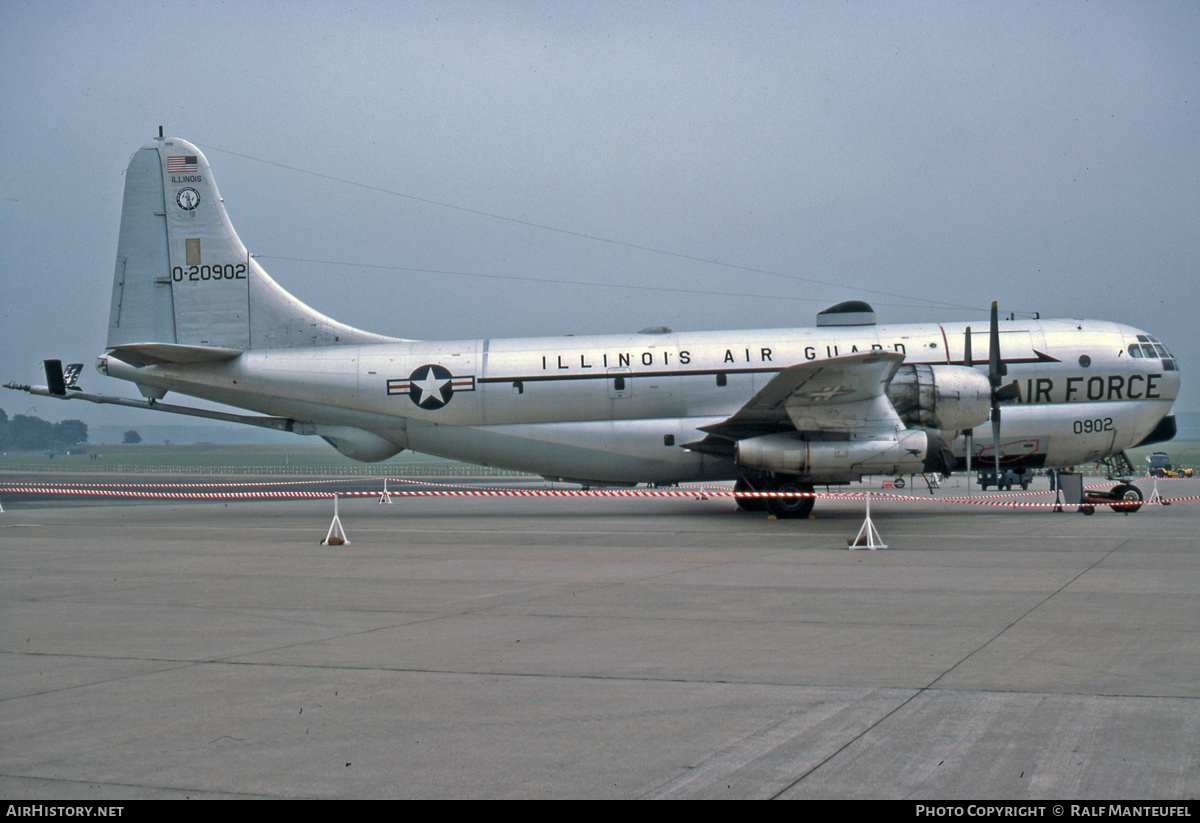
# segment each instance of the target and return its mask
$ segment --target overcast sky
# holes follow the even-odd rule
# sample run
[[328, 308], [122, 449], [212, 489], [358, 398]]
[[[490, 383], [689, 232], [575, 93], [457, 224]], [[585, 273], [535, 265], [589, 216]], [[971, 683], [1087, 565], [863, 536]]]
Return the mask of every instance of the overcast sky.
[[[239, 236], [280, 284], [325, 314], [368, 330], [415, 338], [498, 337], [634, 331], [653, 324], [682, 330], [812, 325], [817, 310], [856, 297], [874, 304], [880, 323], [985, 319], [992, 299], [1006, 312], [1116, 320], [1156, 333], [1182, 361], [1185, 388], [1175, 411], [1200, 411], [1200, 276], [1200, 3], [902, 3], [310, 2], [0, 2], [0, 381], [43, 383], [42, 358], [86, 362], [85, 388], [130, 396], [133, 387], [97, 376], [91, 364], [105, 345], [125, 164], [159, 128], [203, 147]], [[0, 391], [0, 408], [96, 422], [171, 423], [146, 412], [95, 408]]]

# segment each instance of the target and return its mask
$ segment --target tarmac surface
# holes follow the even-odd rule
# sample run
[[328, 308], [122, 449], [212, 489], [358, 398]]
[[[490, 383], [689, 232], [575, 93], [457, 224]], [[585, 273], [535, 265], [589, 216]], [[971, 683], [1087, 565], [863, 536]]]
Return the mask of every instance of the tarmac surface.
[[[862, 501], [818, 501], [813, 520], [791, 521], [738, 512], [729, 499], [398, 498], [389, 506], [368, 497], [339, 500], [348, 546], [321, 546], [334, 514], [330, 500], [113, 504], [20, 501], [0, 496], [0, 796], [10, 799], [251, 798], [895, 798], [952, 800], [1187, 799], [1200, 795], [1200, 570], [1200, 503], [1147, 506], [1132, 516], [1101, 508], [1095, 515], [906, 501], [872, 503], [871, 514], [888, 550], [847, 551], [865, 516]], [[1159, 481], [1166, 497], [1194, 494], [1193, 481]]]

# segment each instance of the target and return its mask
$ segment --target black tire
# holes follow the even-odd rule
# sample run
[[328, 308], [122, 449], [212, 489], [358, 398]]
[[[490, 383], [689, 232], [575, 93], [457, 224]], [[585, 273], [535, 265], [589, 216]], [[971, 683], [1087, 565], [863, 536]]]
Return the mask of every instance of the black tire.
[[749, 482], [744, 479], [740, 478], [735, 483], [734, 490], [735, 494], [734, 498], [739, 510], [750, 512], [761, 512], [766, 510], [766, 499], [759, 497], [744, 497], [739, 495], [740, 492], [749, 492], [758, 491]]
[[775, 482], [770, 486], [769, 490], [777, 493], [796, 494], [796, 497], [773, 497], [765, 499], [767, 510], [770, 514], [780, 519], [789, 519], [806, 518], [811, 512], [815, 503], [813, 486], [789, 480]]
[[1131, 484], [1122, 484], [1112, 488], [1111, 495], [1118, 497], [1125, 502], [1111, 504], [1111, 508], [1115, 511], [1130, 514], [1137, 512], [1141, 507], [1143, 496], [1139, 488]]

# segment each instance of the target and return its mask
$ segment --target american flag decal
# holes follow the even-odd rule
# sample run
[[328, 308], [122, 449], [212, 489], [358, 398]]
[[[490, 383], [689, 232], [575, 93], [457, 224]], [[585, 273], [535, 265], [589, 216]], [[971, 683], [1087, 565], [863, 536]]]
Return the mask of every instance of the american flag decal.
[[166, 169], [168, 173], [193, 173], [198, 171], [197, 156], [193, 155], [185, 156], [168, 156], [167, 161]]

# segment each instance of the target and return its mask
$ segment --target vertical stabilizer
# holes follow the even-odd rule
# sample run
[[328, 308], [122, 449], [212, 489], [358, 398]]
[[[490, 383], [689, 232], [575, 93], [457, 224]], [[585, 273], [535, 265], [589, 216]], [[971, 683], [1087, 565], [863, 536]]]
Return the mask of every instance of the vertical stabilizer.
[[248, 252], [231, 225], [206, 158], [195, 146], [179, 138], [157, 139], [137, 150], [128, 165], [110, 317], [108, 347], [146, 343], [164, 343], [238, 350], [390, 341], [396, 339], [364, 332], [329, 319], [293, 297], [272, 280]]

